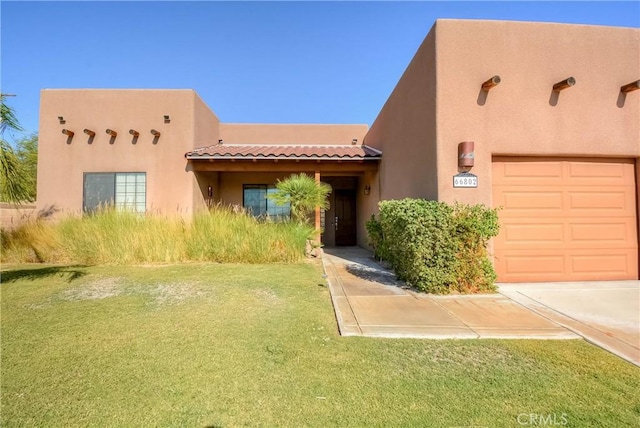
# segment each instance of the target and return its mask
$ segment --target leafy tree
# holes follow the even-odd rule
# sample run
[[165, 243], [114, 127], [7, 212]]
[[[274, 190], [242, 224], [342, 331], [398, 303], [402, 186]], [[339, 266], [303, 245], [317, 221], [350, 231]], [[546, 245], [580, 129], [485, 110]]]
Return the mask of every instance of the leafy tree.
[[35, 190], [31, 194], [29, 180], [26, 176], [20, 157], [9, 143], [5, 140], [4, 136], [7, 131], [21, 131], [23, 130], [18, 121], [12, 108], [5, 103], [6, 95], [0, 93], [0, 199], [4, 201], [19, 203], [26, 201], [33, 201], [35, 198]]
[[302, 223], [308, 222], [313, 211], [318, 207], [325, 210], [329, 208], [328, 196], [331, 191], [331, 187], [325, 183], [318, 183], [311, 177], [302, 173], [300, 174], [293, 174], [285, 180], [278, 180], [276, 187], [277, 191], [268, 196], [278, 205], [290, 205], [292, 219]]

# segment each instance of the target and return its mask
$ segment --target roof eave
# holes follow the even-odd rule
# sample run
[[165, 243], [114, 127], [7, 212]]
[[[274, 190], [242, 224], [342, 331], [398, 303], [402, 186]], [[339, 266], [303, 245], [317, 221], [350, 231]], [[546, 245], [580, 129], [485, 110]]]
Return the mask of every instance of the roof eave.
[[185, 157], [188, 160], [309, 160], [340, 161], [377, 161], [382, 158], [378, 156], [374, 157], [350, 157], [328, 156], [249, 156], [222, 156], [200, 155], [192, 155], [186, 154]]

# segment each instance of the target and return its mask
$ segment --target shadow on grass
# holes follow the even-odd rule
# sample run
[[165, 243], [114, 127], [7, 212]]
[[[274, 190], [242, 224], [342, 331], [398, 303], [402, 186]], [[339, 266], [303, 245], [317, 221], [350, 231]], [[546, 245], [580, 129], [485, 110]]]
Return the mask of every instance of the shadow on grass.
[[71, 266], [54, 266], [24, 269], [7, 270], [0, 273], [2, 283], [6, 283], [15, 282], [21, 280], [29, 280], [31, 281], [45, 278], [53, 276], [66, 277], [66, 281], [69, 283], [86, 275], [85, 266], [79, 265], [73, 265]]

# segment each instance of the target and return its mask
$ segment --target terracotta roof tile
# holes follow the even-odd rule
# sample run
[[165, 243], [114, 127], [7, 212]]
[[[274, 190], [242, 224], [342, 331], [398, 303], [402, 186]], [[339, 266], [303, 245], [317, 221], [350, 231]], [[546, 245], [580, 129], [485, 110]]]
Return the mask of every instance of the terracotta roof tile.
[[381, 158], [382, 154], [379, 150], [365, 145], [268, 145], [238, 144], [216, 144], [211, 146], [197, 149], [186, 153], [185, 157], [192, 160], [203, 159], [303, 159], [314, 160], [318, 159], [335, 160], [376, 160]]

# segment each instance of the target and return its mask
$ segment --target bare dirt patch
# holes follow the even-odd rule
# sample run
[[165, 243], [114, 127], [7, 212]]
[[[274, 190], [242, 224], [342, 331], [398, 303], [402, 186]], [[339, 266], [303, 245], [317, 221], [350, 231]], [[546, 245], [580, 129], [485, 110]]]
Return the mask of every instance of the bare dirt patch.
[[145, 297], [150, 305], [161, 306], [181, 303], [191, 299], [198, 298], [209, 293], [202, 289], [199, 282], [184, 282], [162, 283], [148, 285], [128, 284], [120, 277], [103, 277], [63, 291], [41, 302], [27, 305], [28, 309], [43, 309], [48, 308], [61, 301], [74, 302], [103, 299], [120, 296], [132, 296], [137, 295]]
[[208, 293], [200, 289], [198, 282], [181, 282], [179, 283], [164, 283], [158, 284], [150, 288], [148, 292], [152, 298], [152, 303], [156, 305], [167, 305], [180, 303], [190, 299], [201, 297]]
[[275, 294], [272, 290], [266, 289], [261, 289], [255, 292], [256, 296], [262, 301], [270, 305], [276, 304], [281, 302], [281, 298]]
[[62, 300], [71, 301], [96, 300], [103, 299], [120, 295], [124, 293], [124, 289], [121, 283], [121, 278], [113, 277], [108, 277], [106, 278], [101, 278], [81, 286], [64, 291], [61, 296]]

